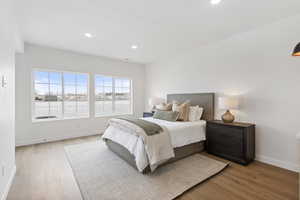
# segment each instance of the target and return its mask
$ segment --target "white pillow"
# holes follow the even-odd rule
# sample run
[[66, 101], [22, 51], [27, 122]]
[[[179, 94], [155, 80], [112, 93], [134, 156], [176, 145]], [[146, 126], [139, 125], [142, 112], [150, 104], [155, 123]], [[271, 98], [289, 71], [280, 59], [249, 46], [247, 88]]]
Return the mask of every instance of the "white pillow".
[[190, 106], [189, 113], [189, 121], [199, 121], [201, 119], [203, 112], [203, 108], [198, 106]]

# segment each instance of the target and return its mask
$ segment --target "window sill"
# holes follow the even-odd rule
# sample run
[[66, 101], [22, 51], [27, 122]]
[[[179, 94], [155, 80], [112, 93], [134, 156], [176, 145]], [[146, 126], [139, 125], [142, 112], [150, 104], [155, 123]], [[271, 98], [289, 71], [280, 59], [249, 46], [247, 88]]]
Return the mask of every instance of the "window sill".
[[99, 115], [95, 115], [95, 118], [109, 118], [119, 116], [129, 115], [133, 115], [133, 113], [119, 113], [121, 114], [115, 113], [116, 114], [113, 113], [111, 114]]
[[[80, 117], [64, 118], [57, 118], [41, 119], [32, 119], [32, 123], [44, 123], [51, 122], [62, 121], [75, 120], [86, 119], [90, 119], [90, 116], [86, 116], [88, 117]], [[133, 113], [119, 113], [121, 114], [116, 113], [112, 113], [112, 114], [99, 115], [95, 115], [95, 118], [110, 118], [120, 116], [129, 115], [133, 115]]]
[[42, 123], [47, 122], [62, 121], [75, 120], [84, 119], [88, 119], [91, 117], [89, 116], [85, 117], [80, 117], [64, 118], [57, 118], [41, 119], [32, 119], [32, 123]]

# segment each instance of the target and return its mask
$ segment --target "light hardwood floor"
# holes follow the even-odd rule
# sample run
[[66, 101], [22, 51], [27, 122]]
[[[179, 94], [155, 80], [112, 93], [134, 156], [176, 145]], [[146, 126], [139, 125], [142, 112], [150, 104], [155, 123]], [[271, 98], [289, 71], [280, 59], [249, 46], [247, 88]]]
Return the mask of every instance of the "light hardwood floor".
[[[63, 146], [98, 140], [99, 136], [88, 137], [35, 145], [24, 147], [20, 147], [16, 149], [16, 153], [17, 173], [13, 184], [8, 196], [8, 200], [81, 200], [81, 195], [75, 180], [71, 169], [65, 156], [64, 150]], [[247, 167], [232, 163], [230, 166], [218, 175], [207, 181], [193, 188], [178, 198], [178, 200], [298, 200], [298, 174], [293, 172], [275, 167], [255, 161]]]

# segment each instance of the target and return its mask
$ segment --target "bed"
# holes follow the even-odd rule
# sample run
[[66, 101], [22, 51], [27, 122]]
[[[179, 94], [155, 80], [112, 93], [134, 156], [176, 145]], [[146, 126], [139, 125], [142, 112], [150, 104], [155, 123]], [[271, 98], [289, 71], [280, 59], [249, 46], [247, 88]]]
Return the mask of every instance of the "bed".
[[[205, 133], [206, 121], [214, 119], [214, 93], [195, 93], [193, 94], [171, 94], [167, 95], [167, 102], [171, 102], [175, 101], [182, 102], [189, 100], [192, 107], [193, 106], [198, 105], [204, 108], [204, 111], [201, 120], [196, 122], [170, 122], [162, 120], [151, 118], [145, 118], [143, 119], [149, 121], [164, 127], [169, 133], [172, 147], [174, 151], [174, 156], [171, 158], [159, 164], [159, 166], [173, 162], [181, 159], [204, 150], [205, 138]], [[150, 166], [145, 167], [144, 166], [142, 172], [140, 167], [138, 167], [137, 160], [132, 150], [131, 151], [128, 144], [136, 141], [136, 136], [131, 135], [122, 130], [115, 127], [108, 127], [107, 131], [113, 132], [118, 136], [118, 140], [113, 137], [106, 137], [104, 140], [108, 148], [124, 160], [129, 164], [143, 173], [147, 173], [151, 171]], [[120, 134], [122, 138], [121, 141], [119, 138]], [[144, 154], [142, 152], [138, 154]]]

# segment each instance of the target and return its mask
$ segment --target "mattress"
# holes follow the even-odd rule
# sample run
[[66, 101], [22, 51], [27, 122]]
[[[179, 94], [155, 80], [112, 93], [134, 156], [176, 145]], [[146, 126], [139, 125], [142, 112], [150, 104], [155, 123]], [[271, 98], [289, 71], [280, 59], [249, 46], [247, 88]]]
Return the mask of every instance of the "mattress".
[[192, 122], [184, 122], [180, 121], [172, 122], [164, 120], [155, 119], [155, 118], [150, 117], [148, 118], [143, 118], [143, 120], [146, 120], [157, 124], [163, 127], [164, 127], [169, 131], [173, 148], [181, 147], [190, 144], [198, 142], [203, 141], [206, 139], [206, 122], [207, 121], [203, 120]]

